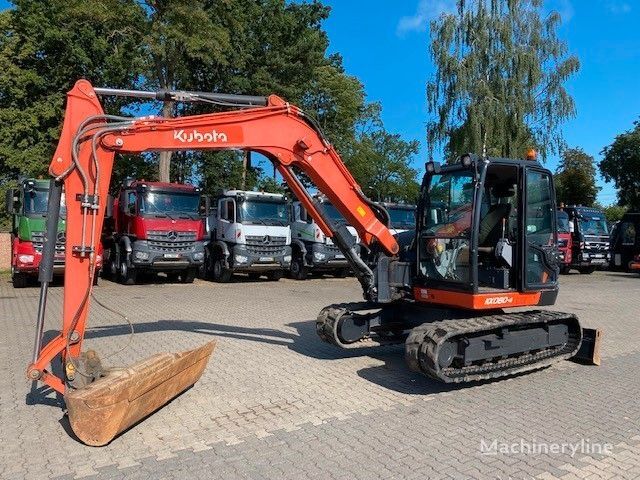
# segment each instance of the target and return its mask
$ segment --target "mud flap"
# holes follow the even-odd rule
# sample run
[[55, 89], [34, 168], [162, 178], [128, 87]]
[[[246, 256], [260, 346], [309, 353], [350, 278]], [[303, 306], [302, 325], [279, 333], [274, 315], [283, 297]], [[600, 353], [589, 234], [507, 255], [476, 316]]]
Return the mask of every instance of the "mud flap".
[[107, 444], [119, 434], [157, 410], [198, 381], [202, 374], [214, 349], [216, 342], [212, 341], [196, 349], [178, 353], [162, 353], [151, 357], [127, 368], [110, 370], [103, 377], [81, 389], [69, 389], [64, 397], [68, 412], [69, 421], [76, 436], [84, 443], [91, 446], [102, 446]]
[[579, 363], [595, 365], [599, 366], [601, 363], [600, 351], [602, 332], [600, 329], [596, 329], [582, 328], [583, 336], [581, 345], [577, 353], [571, 360]]

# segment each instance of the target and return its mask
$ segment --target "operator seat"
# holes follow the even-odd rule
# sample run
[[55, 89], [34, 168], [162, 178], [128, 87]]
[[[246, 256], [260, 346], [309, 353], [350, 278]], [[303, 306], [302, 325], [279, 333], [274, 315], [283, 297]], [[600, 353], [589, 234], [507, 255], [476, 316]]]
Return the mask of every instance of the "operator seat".
[[[486, 214], [481, 220], [479, 228], [478, 244], [482, 247], [494, 247], [502, 236], [503, 228], [503, 220], [508, 223], [512, 208], [512, 204], [504, 202], [491, 205]], [[498, 185], [493, 188], [493, 195], [501, 200], [515, 196], [515, 189], [513, 185], [508, 184], [506, 185]], [[508, 232], [508, 228], [504, 229]]]

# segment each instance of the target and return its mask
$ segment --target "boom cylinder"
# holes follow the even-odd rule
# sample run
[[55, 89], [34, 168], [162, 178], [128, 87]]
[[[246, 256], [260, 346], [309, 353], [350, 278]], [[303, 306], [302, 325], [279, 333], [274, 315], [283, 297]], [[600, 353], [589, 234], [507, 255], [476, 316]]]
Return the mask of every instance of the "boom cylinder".
[[41, 284], [36, 325], [36, 334], [33, 352], [33, 362], [37, 362], [41, 348], [45, 317], [48, 287], [53, 278], [53, 274], [55, 251], [60, 213], [62, 190], [62, 182], [57, 182], [52, 179], [50, 183], [46, 223], [46, 228], [41, 261], [39, 267], [39, 280]]

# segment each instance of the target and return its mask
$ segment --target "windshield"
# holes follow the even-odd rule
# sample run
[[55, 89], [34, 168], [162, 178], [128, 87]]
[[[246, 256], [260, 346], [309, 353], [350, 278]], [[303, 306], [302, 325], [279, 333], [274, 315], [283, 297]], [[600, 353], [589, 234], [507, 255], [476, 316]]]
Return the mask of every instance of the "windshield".
[[557, 223], [558, 233], [570, 233], [569, 216], [565, 213], [558, 213], [557, 216]]
[[325, 202], [321, 203], [322, 209], [324, 213], [332, 222], [340, 224], [340, 223], [345, 225], [346, 221], [340, 212], [331, 203]]
[[579, 220], [581, 232], [585, 235], [591, 235], [604, 236], [608, 235], [608, 228], [605, 217], [584, 217]]
[[200, 195], [195, 193], [162, 192], [154, 191], [150, 191], [140, 196], [140, 214], [165, 214], [173, 212], [178, 213], [182, 213], [190, 215], [198, 213]]
[[[33, 189], [29, 190], [25, 189], [24, 196], [25, 200], [24, 209], [24, 214], [29, 215], [33, 214], [46, 216], [48, 205], [49, 189]], [[66, 210], [65, 197], [63, 192], [61, 199], [61, 203], [60, 214], [62, 217], [66, 216]]]
[[245, 200], [240, 207], [240, 213], [241, 221], [246, 222], [254, 222], [272, 225], [286, 225], [288, 222], [287, 205], [283, 202], [255, 200]]
[[445, 238], [467, 236], [470, 231], [473, 206], [474, 181], [472, 172], [464, 170], [447, 173], [433, 175], [427, 193], [427, 201], [425, 205], [425, 220], [426, 234]]
[[405, 208], [391, 207], [386, 210], [389, 212], [391, 227], [398, 229], [411, 229], [415, 228], [416, 221], [415, 220], [415, 210], [412, 208]]

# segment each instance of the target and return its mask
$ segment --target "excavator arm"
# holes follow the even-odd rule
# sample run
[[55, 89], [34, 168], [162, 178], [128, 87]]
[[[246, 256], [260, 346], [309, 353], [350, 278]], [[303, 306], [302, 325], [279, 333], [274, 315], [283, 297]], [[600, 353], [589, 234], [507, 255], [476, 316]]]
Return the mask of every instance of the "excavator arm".
[[[199, 378], [212, 347], [169, 361], [164, 381], [144, 388], [140, 387], [140, 374], [133, 371], [127, 379], [118, 378], [108, 386], [113, 397], [113, 385], [130, 392], [125, 402], [114, 409], [131, 411], [136, 401], [145, 397], [144, 406], [120, 419], [110, 432], [96, 431], [96, 410], [86, 405], [95, 405], [103, 380], [99, 367], [93, 376], [86, 374], [88, 366], [98, 366], [94, 353], [81, 354], [95, 271], [96, 259], [115, 154], [170, 150], [249, 150], [261, 153], [272, 161], [290, 188], [327, 236], [331, 237], [351, 263], [368, 300], [376, 300], [375, 275], [356, 253], [351, 236], [345, 228], [336, 228], [325, 216], [296, 174], [296, 170], [302, 171], [356, 229], [366, 246], [377, 242], [388, 255], [396, 255], [399, 247], [387, 225], [386, 212], [367, 198], [336, 152], [313, 121], [300, 109], [275, 96], [259, 97], [191, 92], [144, 92], [93, 88], [89, 81], [79, 80], [68, 94], [64, 123], [58, 146], [50, 166], [50, 172], [53, 177], [48, 221], [52, 231], [47, 233], [40, 280], [42, 284], [33, 359], [27, 370], [28, 378], [41, 381], [65, 396], [74, 431], [84, 442], [99, 445], [110, 441], [118, 432], [153, 411]], [[54, 235], [62, 185], [65, 191], [67, 210], [66, 258], [62, 329], [59, 335], [42, 348], [42, 335], [48, 283], [52, 276], [47, 262], [52, 262]], [[173, 118], [151, 117], [134, 118], [105, 115], [98, 95], [115, 95], [161, 100], [210, 103], [236, 109], [215, 113]], [[59, 355], [62, 359], [64, 373], [58, 376], [51, 372], [49, 365]], [[192, 373], [185, 385], [178, 386], [171, 380], [187, 370]], [[115, 418], [112, 410], [103, 411], [104, 418]], [[86, 434], [87, 423], [92, 423], [91, 432]]]

